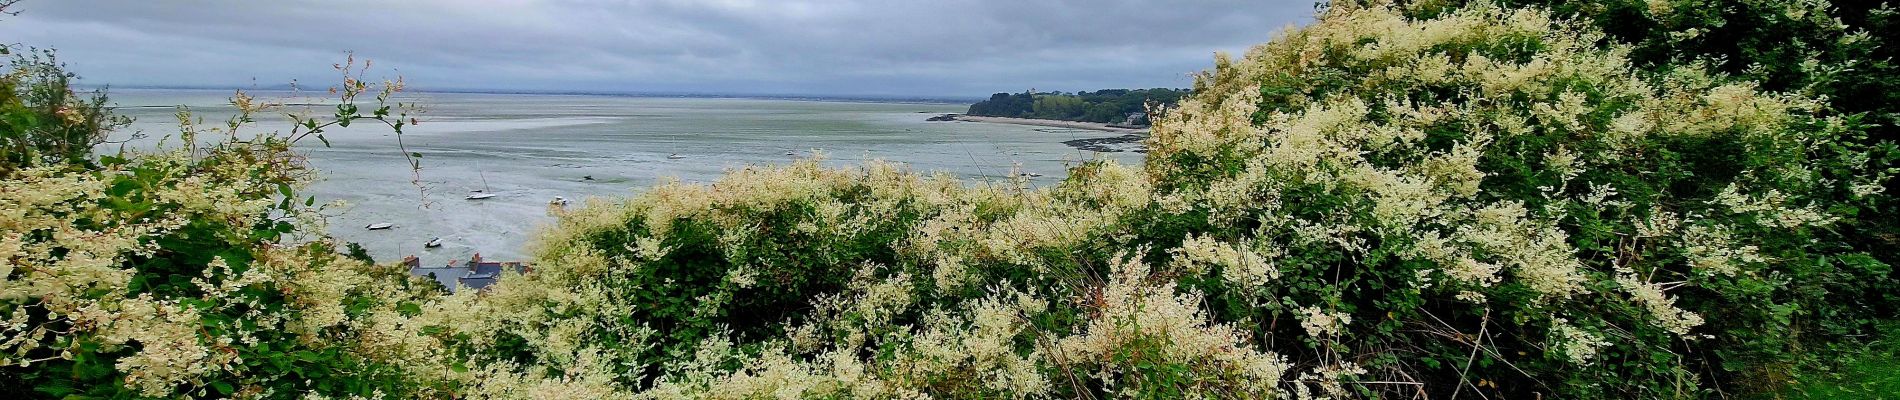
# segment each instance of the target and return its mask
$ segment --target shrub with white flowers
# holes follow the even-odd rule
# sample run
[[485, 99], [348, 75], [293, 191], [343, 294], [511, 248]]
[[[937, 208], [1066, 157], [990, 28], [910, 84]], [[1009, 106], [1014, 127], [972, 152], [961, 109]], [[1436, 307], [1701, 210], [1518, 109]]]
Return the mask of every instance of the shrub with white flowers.
[[[566, 218], [542, 243], [543, 275], [499, 285], [493, 298], [528, 308], [500, 322], [526, 346], [508, 356], [563, 361], [602, 351], [627, 389], [692, 397], [743, 397], [758, 394], [963, 397], [1194, 396], [1336, 397], [1389, 393], [1485, 391], [1508, 397], [1698, 397], [1772, 362], [1806, 327], [1797, 310], [1826, 303], [1814, 290], [1860, 291], [1835, 279], [1885, 267], [1830, 232], [1892, 178], [1875, 151], [1854, 141], [1857, 126], [1813, 98], [1764, 90], [1692, 63], [1659, 71], [1636, 68], [1626, 47], [1605, 41], [1597, 30], [1541, 11], [1474, 4], [1426, 16], [1391, 7], [1342, 5], [1235, 60], [1224, 57], [1198, 80], [1194, 96], [1158, 118], [1145, 169], [1090, 162], [1058, 186], [1032, 190], [1007, 183], [970, 187], [881, 165], [827, 172], [812, 164], [738, 171], [710, 186], [667, 185], [630, 200], [595, 204]], [[562, 326], [581, 318], [582, 335], [628, 345], [545, 339], [534, 326]], [[825, 382], [759, 378], [824, 375]], [[547, 292], [547, 286], [589, 288], [582, 292]]]
[[[1449, 1], [1333, 3], [1309, 26], [1293, 28], [1237, 59], [1221, 55], [1177, 108], [1157, 111], [1145, 166], [1084, 162], [1054, 187], [1033, 187], [1022, 180], [971, 184], [882, 162], [830, 170], [817, 161], [738, 169], [712, 184], [666, 183], [627, 199], [592, 199], [537, 236], [533, 274], [506, 276], [486, 291], [439, 296], [398, 270], [338, 256], [327, 239], [288, 240], [320, 227], [292, 197], [303, 171], [282, 140], [228, 140], [217, 147], [77, 164], [8, 166], [0, 184], [0, 307], [0, 386], [46, 393], [128, 397], [571, 398], [1325, 398], [1483, 395], [1490, 398], [1698, 398], [1772, 387], [1811, 341], [1839, 341], [1900, 309], [1894, 280], [1867, 240], [1840, 233], [1889, 228], [1863, 214], [1891, 201], [1894, 147], [1868, 138], [1867, 127], [1812, 93], [1769, 90], [1694, 58], [1663, 64], [1634, 62], [1631, 54], [1664, 44], [1621, 45], [1594, 26], [1546, 10]], [[343, 98], [368, 87], [351, 79]], [[1681, 1], [1649, 1], [1662, 13]]]

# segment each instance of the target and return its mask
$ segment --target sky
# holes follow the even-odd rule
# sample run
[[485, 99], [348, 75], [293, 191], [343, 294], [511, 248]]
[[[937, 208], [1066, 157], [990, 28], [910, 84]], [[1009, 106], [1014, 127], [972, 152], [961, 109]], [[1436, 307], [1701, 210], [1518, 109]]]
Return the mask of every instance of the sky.
[[296, 81], [303, 87], [326, 87], [340, 78], [331, 68], [349, 53], [375, 61], [369, 78], [401, 76], [416, 89], [847, 96], [983, 97], [995, 92], [1052, 91], [1191, 86], [1193, 73], [1210, 67], [1215, 52], [1239, 54], [1290, 26], [1310, 21], [1314, 0], [1185, 0], [1163, 1], [1079, 0], [403, 0], [25, 0], [10, 9], [22, 14], [0, 17], [0, 41], [53, 49], [88, 86], [269, 87]]

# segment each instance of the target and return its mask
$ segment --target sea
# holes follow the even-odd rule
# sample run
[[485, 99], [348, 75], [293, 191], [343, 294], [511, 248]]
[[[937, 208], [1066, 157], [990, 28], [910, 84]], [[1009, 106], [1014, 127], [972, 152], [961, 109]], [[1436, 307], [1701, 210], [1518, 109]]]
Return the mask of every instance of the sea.
[[[872, 160], [894, 161], [920, 173], [945, 172], [975, 182], [1007, 180], [1012, 173], [1035, 175], [1030, 184], [1049, 185], [1062, 179], [1071, 165], [1104, 157], [1132, 165], [1141, 163], [1142, 154], [1133, 151], [1095, 152], [1064, 145], [1064, 141], [1119, 136], [1123, 134], [1088, 130], [973, 122], [929, 122], [928, 117], [965, 111], [967, 104], [944, 102], [584, 95], [457, 93], [403, 93], [398, 102], [418, 104], [417, 125], [406, 127], [400, 139], [386, 128], [361, 123], [326, 133], [327, 144], [313, 137], [297, 143], [320, 178], [303, 192], [321, 204], [342, 202], [322, 210], [330, 236], [361, 244], [378, 261], [395, 261], [413, 254], [425, 265], [441, 265], [475, 256], [498, 261], [530, 261], [526, 243], [553, 220], [547, 204], [558, 196], [578, 207], [590, 198], [627, 198], [667, 180], [710, 183], [736, 167], [781, 165], [822, 154], [828, 167], [847, 168]], [[119, 114], [134, 118], [133, 124], [114, 133], [101, 152], [144, 151], [181, 144], [178, 112], [187, 109], [200, 127], [222, 127], [235, 111], [229, 104], [233, 92], [224, 90], [112, 89], [109, 102]], [[290, 130], [289, 111], [323, 115], [336, 110], [320, 106], [323, 93], [251, 92], [261, 99], [285, 104], [237, 133], [245, 136]], [[420, 169], [413, 169], [404, 151], [419, 154]], [[466, 198], [477, 191], [496, 196], [478, 201]], [[427, 249], [423, 244], [440, 237], [443, 246]], [[367, 225], [389, 223], [391, 229], [369, 230]]]

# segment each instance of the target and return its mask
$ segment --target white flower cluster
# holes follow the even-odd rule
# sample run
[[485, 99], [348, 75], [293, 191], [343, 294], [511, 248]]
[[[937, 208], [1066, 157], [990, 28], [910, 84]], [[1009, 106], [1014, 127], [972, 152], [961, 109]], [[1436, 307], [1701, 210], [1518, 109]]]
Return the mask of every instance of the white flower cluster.
[[1564, 356], [1571, 363], [1581, 366], [1591, 365], [1601, 349], [1611, 344], [1599, 335], [1573, 326], [1566, 319], [1558, 318], [1552, 321], [1550, 341], [1557, 354]]
[[1313, 338], [1331, 338], [1343, 334], [1347, 325], [1351, 323], [1351, 315], [1337, 312], [1329, 312], [1318, 307], [1309, 306], [1299, 309], [1301, 324], [1302, 328]]
[[1117, 376], [1124, 364], [1114, 359], [1129, 354], [1147, 354], [1158, 359], [1148, 361], [1186, 366], [1208, 376], [1231, 376], [1236, 378], [1215, 384], [1223, 387], [1208, 393], [1246, 393], [1260, 397], [1277, 396], [1281, 379], [1290, 368], [1283, 358], [1270, 352], [1261, 351], [1246, 343], [1244, 334], [1234, 326], [1212, 323], [1198, 305], [1198, 295], [1193, 293], [1176, 293], [1166, 285], [1149, 282], [1150, 271], [1147, 265], [1131, 260], [1116, 264], [1109, 283], [1084, 299], [1096, 310], [1088, 323], [1078, 334], [1060, 339], [1058, 346], [1065, 364], [1092, 368], [1097, 377]]

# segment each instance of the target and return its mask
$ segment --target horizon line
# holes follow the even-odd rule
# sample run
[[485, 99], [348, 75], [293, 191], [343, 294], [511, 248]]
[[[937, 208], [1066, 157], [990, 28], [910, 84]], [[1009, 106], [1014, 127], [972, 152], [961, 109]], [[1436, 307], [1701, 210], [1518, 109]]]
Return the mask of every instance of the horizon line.
[[[777, 93], [767, 93], [670, 91], [598, 90], [467, 88], [412, 88], [404, 91], [419, 93], [484, 94], [555, 95], [609, 96], [618, 97], [771, 99], [913, 101], [965, 104], [986, 99], [979, 96], [935, 95], [857, 94]], [[96, 89], [167, 90], [233, 90], [289, 91], [294, 89], [304, 91], [323, 91], [286, 84], [248, 87], [224, 85], [124, 85], [102, 84], [75, 84], [75, 88]]]

